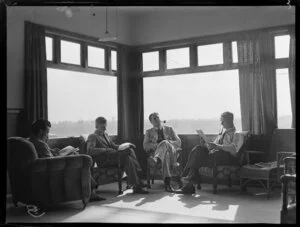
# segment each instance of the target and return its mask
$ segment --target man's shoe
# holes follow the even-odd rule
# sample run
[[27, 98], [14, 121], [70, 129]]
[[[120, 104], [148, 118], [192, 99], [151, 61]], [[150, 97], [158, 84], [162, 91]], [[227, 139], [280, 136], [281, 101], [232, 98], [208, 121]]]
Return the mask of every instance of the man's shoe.
[[174, 192], [175, 191], [173, 187], [170, 185], [166, 185], [165, 187], [165, 191], [168, 192]]
[[136, 194], [148, 194], [149, 192], [145, 190], [144, 191], [141, 187], [137, 186], [133, 188], [133, 193]]
[[105, 198], [101, 197], [94, 192], [92, 192], [90, 198], [89, 197], [89, 202], [96, 202], [106, 200]]
[[196, 191], [194, 186], [186, 186], [182, 187], [182, 188], [175, 191], [176, 194], [194, 194]]

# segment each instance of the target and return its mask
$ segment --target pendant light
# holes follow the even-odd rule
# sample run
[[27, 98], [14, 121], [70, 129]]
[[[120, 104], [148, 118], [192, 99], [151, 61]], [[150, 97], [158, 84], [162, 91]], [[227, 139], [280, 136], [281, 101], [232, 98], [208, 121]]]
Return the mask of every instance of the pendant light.
[[116, 10], [116, 36], [111, 35], [108, 30], [108, 22], [107, 7], [106, 8], [106, 19], [105, 21], [106, 25], [106, 29], [104, 35], [98, 39], [98, 41], [103, 42], [113, 41], [117, 40], [117, 7]]

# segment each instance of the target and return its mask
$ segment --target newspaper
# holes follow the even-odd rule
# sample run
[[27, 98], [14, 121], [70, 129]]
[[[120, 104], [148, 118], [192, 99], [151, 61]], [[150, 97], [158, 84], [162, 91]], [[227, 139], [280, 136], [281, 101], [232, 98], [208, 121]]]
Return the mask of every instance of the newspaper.
[[60, 155], [61, 156], [65, 156], [75, 153], [79, 152], [79, 148], [75, 148], [72, 146], [66, 146], [66, 147], [62, 149], [59, 151]]
[[121, 143], [123, 144], [119, 145], [118, 150], [119, 151], [125, 150], [131, 148], [135, 148], [135, 145], [131, 143], [127, 142], [125, 143]]
[[206, 139], [206, 136], [202, 130], [200, 129], [201, 130], [196, 130], [196, 131], [200, 137], [201, 138], [204, 140], [205, 144], [207, 144], [211, 141], [208, 141], [207, 137]]

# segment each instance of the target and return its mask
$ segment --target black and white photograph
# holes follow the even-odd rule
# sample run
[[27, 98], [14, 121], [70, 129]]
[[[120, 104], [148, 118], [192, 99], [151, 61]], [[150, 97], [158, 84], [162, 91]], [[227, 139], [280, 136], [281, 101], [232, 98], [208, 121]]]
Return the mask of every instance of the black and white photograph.
[[7, 109], [7, 136], [5, 187], [5, 224], [106, 223], [143, 223], [164, 224], [187, 223], [197, 224], [258, 223], [275, 224], [296, 223], [296, 18], [296, 7], [294, 1], [282, 1], [276, 5], [172, 5], [122, 5], [115, 1], [102, 4], [53, 1], [43, 4], [33, 3], [26, 5], [25, 1], [2, 0], [2, 6], [5, 13], [5, 30], [6, 63]]

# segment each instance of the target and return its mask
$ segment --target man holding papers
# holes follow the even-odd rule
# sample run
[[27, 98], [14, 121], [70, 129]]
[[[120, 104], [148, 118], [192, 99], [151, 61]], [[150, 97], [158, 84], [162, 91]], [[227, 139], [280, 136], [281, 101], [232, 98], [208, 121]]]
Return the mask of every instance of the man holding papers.
[[235, 136], [236, 129], [233, 123], [233, 114], [229, 112], [224, 112], [221, 116], [221, 124], [223, 128], [221, 132], [213, 142], [209, 142], [206, 138], [202, 130], [197, 130], [200, 137], [200, 144], [193, 148], [189, 155], [187, 163], [182, 175], [183, 176], [182, 180], [186, 183], [182, 188], [176, 191], [176, 193], [183, 194], [191, 194], [195, 193], [195, 189], [194, 184], [198, 183], [198, 169], [201, 167], [209, 167], [213, 166], [213, 159], [212, 154], [214, 155], [216, 160], [217, 164], [224, 164], [222, 165], [231, 164], [237, 161], [236, 156], [236, 152], [241, 144], [238, 136]]
[[[131, 143], [126, 143], [119, 145], [116, 144], [111, 140], [106, 132], [107, 120], [103, 117], [98, 117], [95, 121], [95, 125], [96, 129], [94, 133], [89, 135], [87, 141], [87, 153], [93, 157], [98, 166], [102, 166], [106, 164], [108, 166], [117, 166], [117, 156], [120, 155], [121, 165], [124, 168], [128, 178], [128, 182], [133, 188], [133, 193], [146, 194], [149, 192], [142, 189], [145, 185], [138, 176], [138, 171], [142, 171], [141, 167], [138, 161], [134, 151], [135, 145]], [[110, 160], [109, 163], [101, 163], [101, 159], [103, 159], [103, 155], [108, 155]]]

